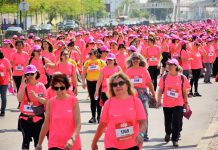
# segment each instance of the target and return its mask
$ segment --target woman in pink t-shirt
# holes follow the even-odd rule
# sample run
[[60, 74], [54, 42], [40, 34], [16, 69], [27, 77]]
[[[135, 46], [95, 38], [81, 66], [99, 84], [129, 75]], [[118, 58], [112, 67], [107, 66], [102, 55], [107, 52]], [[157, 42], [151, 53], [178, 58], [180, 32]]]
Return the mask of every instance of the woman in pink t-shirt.
[[[159, 84], [158, 96], [157, 98], [158, 102], [157, 106], [161, 106], [162, 104], [161, 105], [162, 94], [164, 95], [163, 100], [163, 107], [165, 123], [165, 130], [166, 134], [165, 139], [166, 142], [169, 142], [171, 138], [174, 147], [178, 147], [179, 146], [178, 142], [181, 129], [182, 120], [183, 116], [183, 104], [186, 110], [188, 110], [188, 90], [190, 89], [190, 85], [187, 78], [178, 72], [180, 71], [178, 62], [176, 59], [172, 59], [167, 62], [168, 66], [167, 67], [169, 72], [160, 79]], [[171, 136], [172, 133], [172, 138]]]
[[80, 150], [81, 148], [80, 134], [81, 124], [80, 111], [79, 104], [75, 96], [67, 94], [67, 91], [70, 87], [70, 83], [67, 76], [63, 74], [55, 74], [52, 79], [51, 85], [52, 89], [56, 92], [56, 96], [49, 100], [46, 107], [46, 115], [45, 120], [41, 129], [39, 140], [37, 145], [36, 150], [42, 150], [42, 145], [44, 138], [46, 135], [49, 130], [49, 134], [48, 145], [49, 150], [64, 150], [62, 149], [69, 150]]
[[4, 58], [8, 58], [6, 59], [10, 60], [11, 54], [15, 52], [16, 52], [16, 50], [13, 45], [11, 40], [4, 40], [3, 44], [4, 42], [4, 47], [2, 49], [3, 55], [4, 53]]
[[135, 95], [133, 88], [129, 79], [125, 74], [121, 73], [115, 73], [109, 80], [109, 88], [108, 92], [109, 100], [105, 103], [102, 114], [101, 118], [100, 123], [94, 137], [92, 144], [92, 150], [98, 149], [97, 143], [104, 132], [105, 132], [104, 142], [104, 146], [106, 150], [113, 149], [130, 149], [137, 150], [141, 149], [143, 142], [144, 135], [146, 128], [146, 115], [141, 102]]
[[[147, 106], [148, 100], [148, 94], [147, 87], [149, 88], [149, 92], [151, 92], [155, 100], [156, 100], [155, 95], [155, 93], [152, 81], [149, 73], [147, 70], [146, 62], [143, 56], [136, 52], [134, 52], [127, 61], [128, 67], [126, 74], [127, 74], [138, 93], [139, 97], [142, 102], [145, 111], [147, 116], [148, 116]], [[144, 138], [144, 141], [148, 141], [149, 140], [148, 135], [148, 120], [147, 118], [146, 127], [147, 127]]]
[[99, 94], [99, 89], [101, 85], [102, 90], [101, 88], [101, 99], [103, 103], [104, 104], [108, 98], [106, 94], [106, 93], [108, 89], [108, 85], [109, 79], [112, 75], [122, 70], [120, 66], [118, 66], [116, 62], [116, 58], [114, 54], [113, 53], [109, 53], [106, 60], [107, 66], [105, 66], [102, 70], [101, 68], [101, 72], [96, 85], [96, 90], [94, 95], [96, 98]]
[[126, 70], [126, 60], [128, 57], [128, 55], [126, 51], [126, 46], [124, 44], [120, 44], [118, 48], [118, 53], [116, 55], [117, 64], [122, 68], [123, 72], [127, 71]]
[[99, 48], [100, 55], [101, 53], [100, 59], [106, 62], [107, 58], [107, 56], [110, 51], [106, 45], [104, 45]]

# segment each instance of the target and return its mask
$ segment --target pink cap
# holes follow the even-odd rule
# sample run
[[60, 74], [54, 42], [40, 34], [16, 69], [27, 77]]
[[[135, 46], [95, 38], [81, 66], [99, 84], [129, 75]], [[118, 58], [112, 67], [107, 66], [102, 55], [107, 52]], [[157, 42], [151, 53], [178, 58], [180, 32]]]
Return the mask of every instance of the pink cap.
[[180, 42], [181, 45], [187, 44], [188, 43], [184, 40], [183, 40], [181, 41]]
[[168, 59], [167, 64], [176, 64], [174, 65], [179, 66], [179, 63], [177, 59], [174, 58], [169, 60]]
[[28, 37], [30, 38], [35, 36], [34, 35], [33, 33], [32, 33], [30, 33]]
[[35, 36], [34, 41], [40, 41], [42, 40], [38, 37], [36, 37]]
[[109, 52], [110, 51], [106, 45], [104, 45], [100, 47], [100, 50], [103, 51]]
[[41, 46], [37, 45], [34, 45], [32, 48], [33, 51], [41, 51], [42, 50]]
[[116, 58], [116, 57], [113, 53], [109, 53], [107, 56], [107, 60], [115, 60]]
[[11, 40], [7, 39], [6, 39], [2, 42], [5, 44], [11, 44], [12, 43]]
[[19, 38], [20, 40], [24, 40], [26, 38], [24, 36], [20, 36]]
[[135, 46], [132, 45], [127, 49], [134, 52], [137, 52], [137, 48]]
[[59, 41], [57, 44], [57, 46], [64, 46], [66, 44], [62, 41]]
[[95, 43], [93, 39], [94, 38], [89, 38], [88, 40], [88, 44]]
[[50, 33], [49, 32], [47, 36], [50, 37], [53, 35]]
[[109, 44], [115, 43], [113, 44], [117, 44], [117, 42], [115, 40], [113, 40], [109, 42], [111, 43]]
[[97, 40], [97, 42], [95, 43], [99, 44], [103, 44], [105, 43], [101, 40]]
[[17, 35], [13, 35], [12, 39], [13, 38], [14, 39], [18, 39], [18, 36]]
[[83, 34], [79, 32], [75, 34], [77, 35], [75, 36], [81, 36]]
[[35, 73], [37, 72], [37, 68], [33, 65], [30, 65], [26, 66], [24, 72], [26, 73], [24, 74]]

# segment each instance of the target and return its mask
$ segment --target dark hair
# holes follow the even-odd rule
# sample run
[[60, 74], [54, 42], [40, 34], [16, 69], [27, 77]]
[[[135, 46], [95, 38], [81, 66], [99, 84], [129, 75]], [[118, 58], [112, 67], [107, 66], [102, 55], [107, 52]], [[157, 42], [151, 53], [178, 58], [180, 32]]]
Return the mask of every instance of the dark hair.
[[181, 48], [181, 50], [185, 50], [185, 52], [187, 48], [186, 44], [183, 44]]
[[64, 84], [67, 90], [69, 89], [70, 85], [69, 78], [68, 80], [67, 75], [63, 74], [55, 74], [52, 76], [51, 85], [52, 89], [56, 84], [61, 82], [62, 83]]
[[[66, 49], [65, 50], [61, 51], [61, 53], [60, 53], [60, 60], [62, 63], [63, 59], [61, 57], [63, 55], [64, 52], [68, 52], [69, 53], [69, 51], [67, 51]], [[70, 54], [69, 55], [70, 55]], [[70, 57], [70, 56], [69, 56]]]
[[119, 44], [118, 49], [118, 50], [122, 48], [125, 48], [126, 50], [126, 48], [125, 44]]
[[176, 39], [172, 39], [172, 43], [175, 43], [176, 41]]
[[15, 42], [15, 46], [17, 46], [20, 42], [22, 45], [23, 46], [24, 46], [24, 42], [22, 40], [18, 40]]
[[4, 55], [1, 49], [0, 52], [0, 59], [3, 59], [4, 57]]
[[36, 80], [40, 78], [40, 74], [38, 70], [36, 73], [37, 73], [36, 78]]
[[156, 41], [154, 37], [150, 37], [149, 36], [148, 41], [150, 41], [154, 44]]
[[74, 47], [75, 46], [75, 42], [74, 41], [70, 41], [70, 43], [66, 46], [70, 47]]
[[54, 48], [53, 47], [53, 46], [50, 42], [46, 40], [42, 40], [41, 44], [42, 42], [42, 46], [41, 46], [44, 51], [43, 44], [43, 42], [45, 42], [49, 45], [48, 50], [48, 51], [52, 53]]

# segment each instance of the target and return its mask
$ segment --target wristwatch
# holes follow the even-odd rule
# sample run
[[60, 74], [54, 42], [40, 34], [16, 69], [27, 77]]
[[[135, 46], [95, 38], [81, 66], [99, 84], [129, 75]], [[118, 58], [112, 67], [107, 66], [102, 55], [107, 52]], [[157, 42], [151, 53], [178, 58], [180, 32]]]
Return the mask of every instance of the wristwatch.
[[144, 138], [145, 134], [142, 132], [140, 132], [139, 135], [140, 137]]
[[75, 140], [73, 136], [72, 135], [71, 139], [74, 143], [75, 141]]

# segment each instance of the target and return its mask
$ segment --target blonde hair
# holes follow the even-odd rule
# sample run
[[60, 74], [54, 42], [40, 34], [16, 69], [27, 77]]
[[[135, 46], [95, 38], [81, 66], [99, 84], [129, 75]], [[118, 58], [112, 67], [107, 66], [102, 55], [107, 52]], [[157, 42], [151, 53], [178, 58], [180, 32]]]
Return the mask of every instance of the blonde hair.
[[140, 60], [139, 66], [142, 67], [147, 67], [147, 62], [143, 56], [139, 53], [138, 52], [134, 52], [134, 54], [133, 52], [127, 60], [126, 63], [128, 67], [129, 68], [133, 66], [133, 65], [132, 61], [134, 57], [138, 57]]
[[127, 91], [129, 95], [131, 95], [135, 96], [136, 94], [136, 93], [130, 80], [127, 75], [121, 72], [119, 72], [115, 74], [110, 77], [109, 82], [109, 88], [107, 94], [108, 98], [110, 98], [116, 96], [114, 90], [113, 91], [113, 87], [112, 85], [114, 80], [119, 78], [123, 79], [126, 84], [128, 88]]

